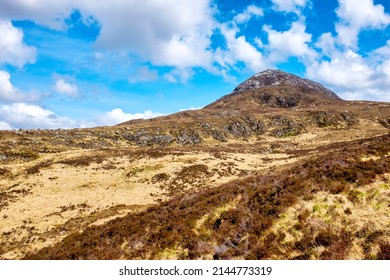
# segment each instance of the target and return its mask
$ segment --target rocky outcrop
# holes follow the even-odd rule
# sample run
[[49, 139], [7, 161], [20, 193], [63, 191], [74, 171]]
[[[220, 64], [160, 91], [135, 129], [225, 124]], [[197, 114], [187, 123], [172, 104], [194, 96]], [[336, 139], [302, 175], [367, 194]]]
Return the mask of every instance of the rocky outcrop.
[[326, 88], [320, 84], [316, 82], [307, 79], [303, 79], [297, 76], [282, 71], [270, 69], [259, 73], [253, 76], [239, 85], [233, 90], [233, 94], [236, 94], [270, 86], [278, 86], [283, 85], [288, 86], [299, 87], [303, 90], [308, 90], [320, 92], [329, 98], [339, 100], [341, 99], [332, 91]]
[[181, 145], [190, 145], [197, 144], [201, 143], [202, 140], [198, 132], [197, 131], [187, 130], [182, 130], [176, 138], [176, 142]]
[[315, 82], [307, 79], [303, 79], [297, 76], [277, 70], [266, 70], [255, 75], [245, 81], [236, 87], [230, 94], [226, 95], [214, 102], [203, 108], [210, 109], [222, 109], [245, 108], [242, 106], [256, 104], [262, 106], [274, 107], [291, 108], [298, 106], [329, 102], [342, 101], [334, 92]]

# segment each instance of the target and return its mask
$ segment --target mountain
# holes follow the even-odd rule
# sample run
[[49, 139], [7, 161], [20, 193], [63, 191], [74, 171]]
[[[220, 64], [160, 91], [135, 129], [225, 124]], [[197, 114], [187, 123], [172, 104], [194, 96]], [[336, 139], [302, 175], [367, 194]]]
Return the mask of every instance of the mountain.
[[150, 145], [159, 144], [168, 145], [176, 142], [181, 145], [196, 144], [212, 139], [225, 142], [231, 139], [257, 137], [261, 136], [286, 137], [295, 136], [315, 131], [319, 128], [325, 128], [324, 133], [330, 132], [329, 128], [344, 129], [342, 133], [332, 131], [333, 137], [339, 138], [337, 134], [345, 134], [346, 131], [353, 132], [370, 123], [370, 127], [374, 128], [386, 126], [389, 107], [388, 103], [354, 101], [347, 101], [343, 100], [333, 92], [316, 82], [301, 78], [294, 75], [277, 70], [266, 70], [255, 75], [240, 84], [229, 94], [224, 96], [200, 110], [182, 112], [152, 120], [140, 120], [125, 122], [118, 127], [127, 127], [133, 131], [138, 131], [134, 137], [134, 141], [141, 145]]
[[0, 259], [366, 259], [390, 259], [390, 227], [389, 223], [390, 191], [390, 103], [343, 100], [330, 90], [315, 82], [276, 70], [268, 70], [257, 74], [237, 86], [232, 92], [200, 110], [188, 111], [148, 120], [132, 120], [115, 126], [78, 129], [0, 131]]
[[253, 103], [264, 106], [285, 107], [292, 107], [312, 104], [316, 102], [332, 102], [341, 101], [340, 97], [330, 90], [324, 87], [320, 84], [309, 80], [300, 78], [294, 75], [278, 70], [266, 70], [255, 75], [245, 81], [236, 87], [231, 94], [225, 96], [205, 107], [206, 108], [222, 109], [236, 106], [243, 103], [246, 105]]

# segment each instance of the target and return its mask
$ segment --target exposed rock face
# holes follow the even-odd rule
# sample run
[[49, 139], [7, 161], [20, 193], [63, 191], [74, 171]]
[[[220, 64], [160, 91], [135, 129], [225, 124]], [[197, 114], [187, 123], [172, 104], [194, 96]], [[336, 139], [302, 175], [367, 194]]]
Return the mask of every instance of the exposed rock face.
[[276, 70], [267, 70], [256, 74], [236, 87], [232, 93], [236, 94], [268, 86], [289, 86], [305, 88], [314, 91], [321, 92], [328, 97], [332, 99], [340, 100], [341, 98], [337, 96], [334, 92], [326, 88], [320, 84], [311, 80], [303, 79], [297, 76], [282, 71]]
[[245, 81], [236, 87], [233, 92], [225, 96], [205, 107], [209, 109], [231, 109], [249, 105], [276, 107], [286, 108], [295, 107], [301, 105], [308, 105], [320, 102], [329, 102], [343, 101], [335, 93], [316, 82], [298, 77], [294, 75], [277, 70], [266, 70], [255, 75]]
[[196, 131], [189, 131], [183, 130], [179, 133], [181, 134], [177, 137], [176, 138], [176, 142], [181, 145], [189, 145], [198, 144], [202, 141], [200, 136], [198, 132]]

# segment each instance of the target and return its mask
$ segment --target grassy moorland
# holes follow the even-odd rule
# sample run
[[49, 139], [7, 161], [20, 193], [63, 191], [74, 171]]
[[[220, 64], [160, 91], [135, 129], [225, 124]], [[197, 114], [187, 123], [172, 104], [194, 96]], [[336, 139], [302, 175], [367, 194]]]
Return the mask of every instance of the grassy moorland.
[[102, 225], [90, 227], [80, 233], [71, 234], [59, 243], [26, 256], [27, 259], [185, 259], [390, 259], [390, 226], [389, 222], [390, 186], [390, 135], [368, 139], [323, 147], [320, 153], [282, 170], [270, 171], [265, 174], [253, 175], [185, 196], [180, 196], [137, 213], [132, 213]]
[[345, 101], [319, 84], [279, 71], [265, 71], [240, 84], [233, 92], [200, 110], [188, 111], [148, 120], [133, 120], [116, 126], [85, 129], [0, 131], [0, 259], [307, 259], [390, 259], [390, 104], [381, 102]]

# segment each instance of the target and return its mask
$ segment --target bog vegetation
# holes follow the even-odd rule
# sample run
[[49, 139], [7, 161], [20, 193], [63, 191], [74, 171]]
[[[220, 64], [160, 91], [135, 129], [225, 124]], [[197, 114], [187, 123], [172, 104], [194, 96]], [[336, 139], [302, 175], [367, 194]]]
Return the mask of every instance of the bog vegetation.
[[[167, 258], [194, 259], [338, 259], [354, 258], [375, 259], [390, 259], [389, 205], [390, 201], [389, 181], [390, 167], [390, 136], [386, 135], [368, 140], [328, 146], [326, 153], [311, 158], [299, 164], [281, 171], [272, 172], [262, 175], [255, 175], [195, 193], [190, 196], [180, 196], [139, 213], [132, 214], [110, 221], [104, 225], [87, 228], [84, 232], [70, 235], [58, 244], [27, 255], [25, 259], [163, 259]], [[367, 215], [370, 211], [384, 219], [384, 227], [379, 227], [369, 220], [363, 219], [356, 224], [357, 214]], [[181, 170], [181, 173], [207, 173], [208, 169], [200, 165]], [[380, 187], [372, 188], [376, 183]], [[366, 213], [361, 210], [367, 208]]]

